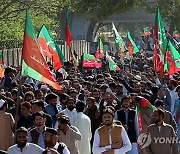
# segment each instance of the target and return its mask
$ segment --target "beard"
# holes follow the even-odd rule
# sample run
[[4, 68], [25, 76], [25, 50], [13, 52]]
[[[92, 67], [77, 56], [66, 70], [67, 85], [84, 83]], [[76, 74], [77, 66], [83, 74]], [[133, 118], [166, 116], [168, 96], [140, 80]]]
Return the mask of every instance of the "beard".
[[18, 143], [18, 147], [25, 147], [27, 142], [28, 141], [25, 141], [21, 142], [23, 141], [18, 141], [17, 145]]
[[53, 144], [52, 141], [50, 141], [44, 140], [45, 147], [48, 148], [46, 147], [50, 148], [53, 148]]
[[69, 106], [67, 107], [71, 112], [74, 108], [74, 106]]
[[122, 107], [127, 109], [128, 107], [129, 109], [129, 105], [122, 105]]

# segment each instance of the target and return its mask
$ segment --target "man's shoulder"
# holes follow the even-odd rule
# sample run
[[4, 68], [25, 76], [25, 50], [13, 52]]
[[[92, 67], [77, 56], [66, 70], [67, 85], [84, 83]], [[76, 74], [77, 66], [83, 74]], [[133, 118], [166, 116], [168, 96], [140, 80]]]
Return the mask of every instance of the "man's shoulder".
[[7, 151], [10, 151], [18, 148], [17, 145], [17, 144], [10, 146]]

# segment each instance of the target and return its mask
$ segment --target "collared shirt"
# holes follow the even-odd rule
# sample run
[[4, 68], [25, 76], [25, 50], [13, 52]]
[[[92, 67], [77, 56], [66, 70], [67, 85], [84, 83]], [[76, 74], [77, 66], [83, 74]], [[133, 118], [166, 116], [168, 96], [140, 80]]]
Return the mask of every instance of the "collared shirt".
[[7, 154], [41, 154], [46, 150], [42, 148], [35, 144], [31, 143], [27, 143], [26, 145], [22, 150], [22, 152], [20, 148], [18, 148], [17, 144], [16, 144], [12, 146], [7, 150]]
[[[68, 149], [66, 146], [64, 147], [63, 152], [62, 154], [70, 154], [69, 150]], [[54, 147], [55, 150], [58, 150], [58, 147], [59, 147], [59, 143], [57, 142]], [[58, 152], [60, 152], [58, 151]], [[61, 154], [61, 153], [60, 154]]]
[[59, 141], [65, 143], [68, 147], [69, 151], [70, 149], [71, 154], [79, 154], [77, 145], [77, 141], [80, 140], [81, 140], [82, 136], [80, 132], [77, 127], [73, 126], [70, 126], [70, 127], [67, 131], [65, 135], [61, 130], [58, 134]]
[[[100, 147], [100, 139], [98, 130], [95, 131], [94, 137], [93, 146], [92, 150], [93, 154], [100, 154], [106, 151], [108, 151], [108, 149], [111, 149], [112, 140], [111, 139], [111, 128], [109, 131], [109, 137], [110, 145], [104, 147]], [[127, 134], [124, 128], [122, 126], [121, 134], [123, 145], [122, 147], [118, 149], [114, 149], [114, 154], [120, 154], [118, 153], [124, 154], [129, 151], [131, 150], [132, 146], [129, 139]]]
[[[39, 132], [38, 144], [37, 145], [41, 146], [39, 147], [45, 148], [44, 140], [43, 135], [43, 134], [46, 129], [46, 126], [44, 129], [40, 131], [37, 127], [36, 130], [38, 132]], [[28, 142], [31, 143], [32, 141], [32, 137], [30, 131], [28, 134]]]

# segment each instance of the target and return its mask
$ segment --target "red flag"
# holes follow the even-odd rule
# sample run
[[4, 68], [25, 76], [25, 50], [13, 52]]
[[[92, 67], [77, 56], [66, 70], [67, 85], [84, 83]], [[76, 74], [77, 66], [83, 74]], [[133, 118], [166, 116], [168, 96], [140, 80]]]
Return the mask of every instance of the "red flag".
[[67, 46], [71, 46], [71, 42], [72, 36], [70, 28], [70, 25], [69, 12], [67, 7], [66, 14], [66, 21], [65, 25], [66, 23], [65, 28], [65, 40], [67, 44]]

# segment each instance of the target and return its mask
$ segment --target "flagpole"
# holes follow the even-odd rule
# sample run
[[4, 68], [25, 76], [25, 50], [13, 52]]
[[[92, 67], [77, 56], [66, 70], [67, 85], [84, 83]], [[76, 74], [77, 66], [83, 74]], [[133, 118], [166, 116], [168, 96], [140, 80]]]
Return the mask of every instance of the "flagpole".
[[[15, 120], [16, 120], [19, 114], [19, 109], [20, 105], [19, 107], [20, 103], [20, 93], [22, 85], [22, 78], [21, 74], [22, 70], [22, 61], [23, 59], [21, 54], [21, 68], [19, 73], [20, 75], [19, 79], [20, 79], [18, 90], [17, 95], [17, 100], [15, 104], [15, 112], [16, 112], [15, 116]], [[17, 129], [17, 122], [19, 121], [15, 121], [15, 132]], [[23, 51], [23, 46], [22, 49]]]

